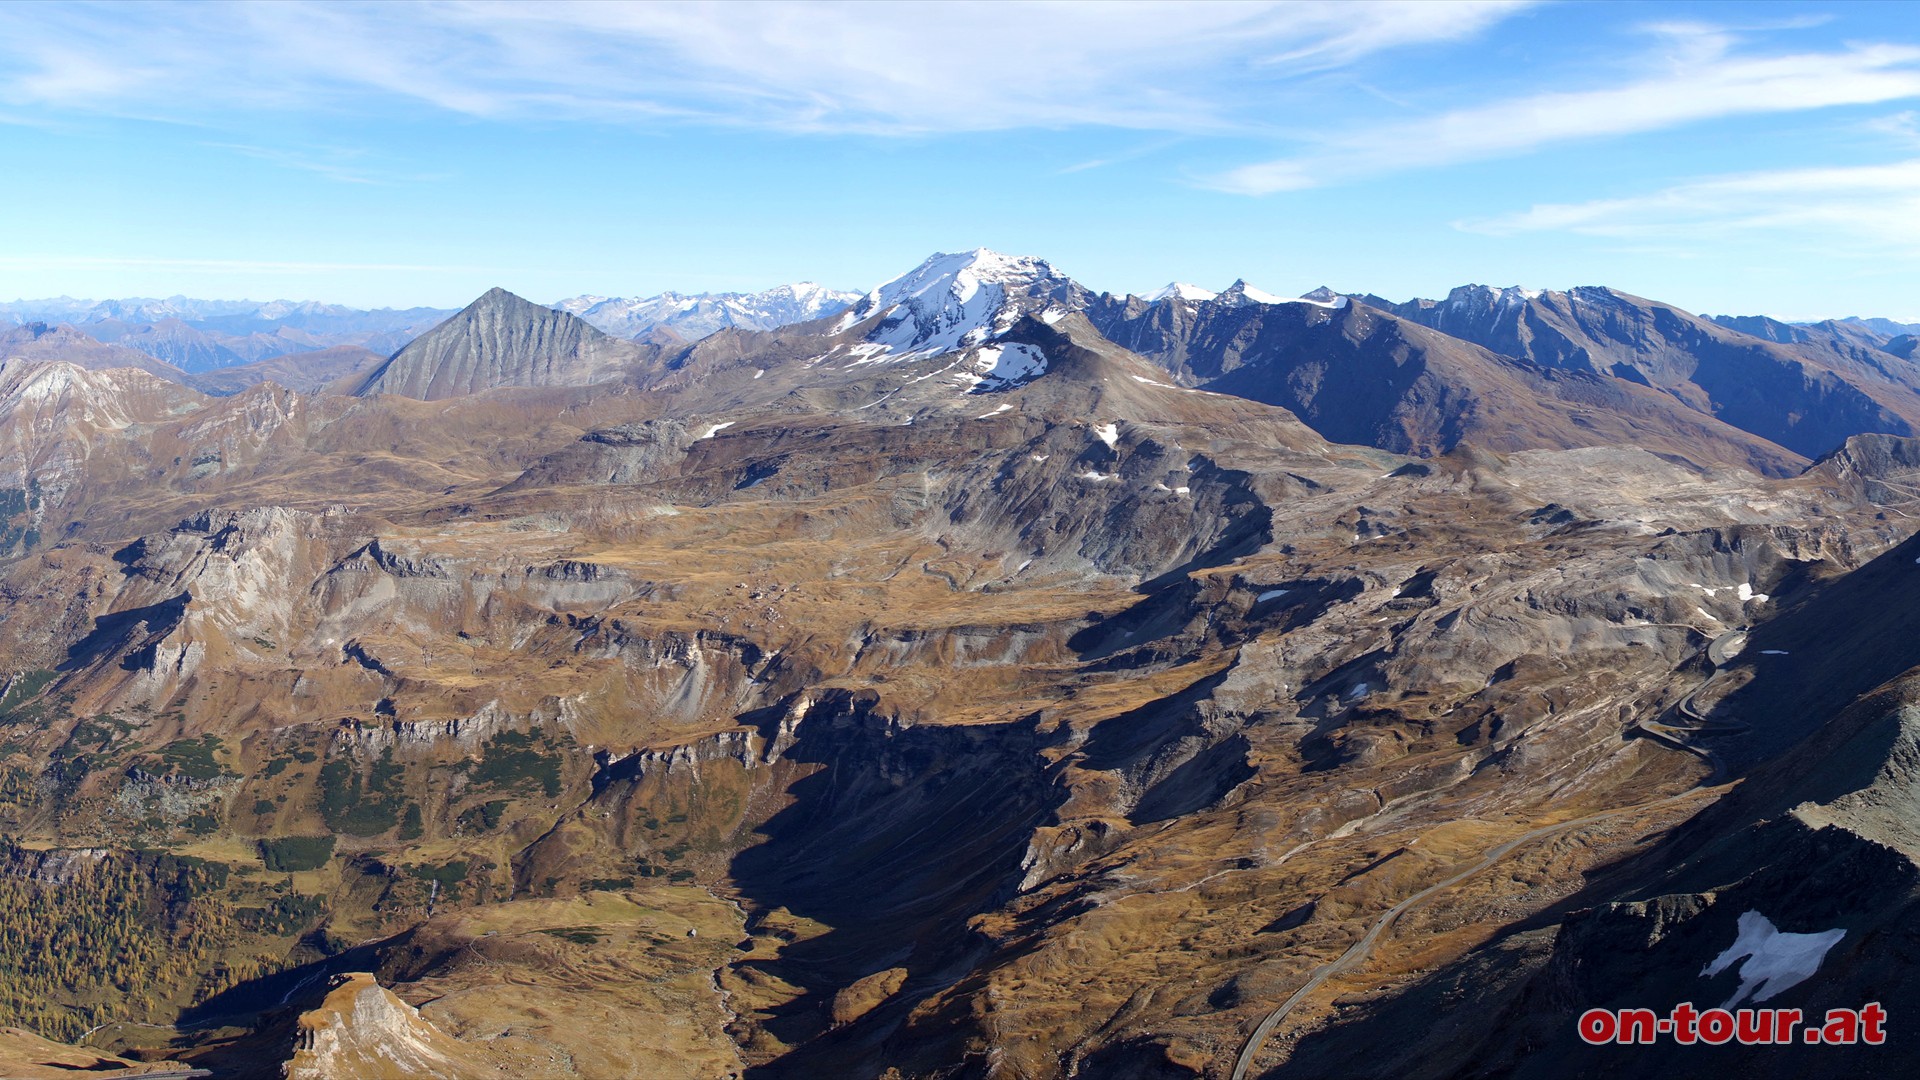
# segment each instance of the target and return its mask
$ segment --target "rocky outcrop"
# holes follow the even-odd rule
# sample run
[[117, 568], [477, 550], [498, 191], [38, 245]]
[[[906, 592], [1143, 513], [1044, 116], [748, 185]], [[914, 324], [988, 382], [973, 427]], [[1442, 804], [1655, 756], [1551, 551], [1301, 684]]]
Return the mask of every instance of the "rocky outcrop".
[[299, 1016], [295, 1053], [282, 1069], [285, 1080], [335, 1080], [348, 1076], [367, 1080], [406, 1080], [426, 1076], [460, 1080], [499, 1075], [485, 1051], [446, 1035], [376, 981], [371, 973], [355, 973], [335, 977], [335, 986], [318, 1007]]

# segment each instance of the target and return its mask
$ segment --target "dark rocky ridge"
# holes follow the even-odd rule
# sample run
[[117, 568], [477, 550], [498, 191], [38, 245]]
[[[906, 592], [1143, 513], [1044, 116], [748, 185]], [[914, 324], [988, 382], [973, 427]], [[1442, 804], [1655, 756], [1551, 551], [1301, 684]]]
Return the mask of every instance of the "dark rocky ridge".
[[1188, 385], [1286, 407], [1332, 441], [1365, 444], [1422, 456], [1445, 452], [1466, 443], [1497, 450], [1636, 444], [1700, 464], [1735, 465], [1786, 476], [1806, 466], [1805, 458], [1643, 384], [1588, 370], [1563, 370], [1533, 359], [1517, 359], [1359, 303], [1336, 308], [1304, 303], [1262, 304], [1165, 300], [1151, 304], [1132, 298], [1095, 304], [1087, 314], [1107, 337], [1168, 367]]
[[1827, 453], [1849, 435], [1868, 431], [1911, 436], [1920, 420], [1920, 371], [1873, 346], [1863, 335], [1845, 331], [1792, 328], [1769, 320], [1747, 321], [1734, 328], [1658, 302], [1598, 286], [1534, 293], [1469, 285], [1453, 291], [1445, 301], [1417, 300], [1397, 305], [1369, 296], [1364, 302], [1502, 354], [1530, 360], [1543, 366], [1613, 375], [1667, 392], [1691, 407], [1810, 458]]

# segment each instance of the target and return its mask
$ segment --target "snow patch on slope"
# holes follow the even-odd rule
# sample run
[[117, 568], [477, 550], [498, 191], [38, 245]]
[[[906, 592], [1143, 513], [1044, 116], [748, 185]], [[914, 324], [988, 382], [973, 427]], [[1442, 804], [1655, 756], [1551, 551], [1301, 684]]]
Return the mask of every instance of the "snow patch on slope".
[[1749, 911], [1739, 917], [1736, 941], [1701, 970], [1701, 977], [1716, 976], [1737, 962], [1744, 960], [1740, 968], [1741, 984], [1733, 996], [1720, 1008], [1730, 1009], [1750, 996], [1754, 1002], [1763, 1002], [1814, 975], [1828, 951], [1846, 935], [1845, 929], [1835, 929], [1812, 934], [1781, 933], [1767, 918], [1756, 911]]
[[982, 347], [975, 355], [972, 368], [981, 381], [1017, 385], [1045, 373], [1049, 362], [1044, 352], [1036, 347], [1023, 343]]

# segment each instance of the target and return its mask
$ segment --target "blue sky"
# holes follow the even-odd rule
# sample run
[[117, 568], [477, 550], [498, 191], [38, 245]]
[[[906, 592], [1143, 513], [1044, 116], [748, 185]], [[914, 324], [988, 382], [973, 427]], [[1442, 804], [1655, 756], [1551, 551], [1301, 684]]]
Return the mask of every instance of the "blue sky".
[[652, 5], [0, 4], [0, 297], [170, 295], [328, 300], [366, 306], [459, 305], [496, 283], [533, 298], [762, 288], [797, 279], [867, 289], [936, 251], [982, 246], [1045, 257], [1094, 289], [1144, 292], [1177, 278], [1217, 289], [1239, 276], [1276, 293], [1326, 286], [1402, 299], [1472, 282], [1554, 288], [1602, 283], [1710, 313], [1920, 316], [1920, 7], [1900, 4], [1157, 3]]

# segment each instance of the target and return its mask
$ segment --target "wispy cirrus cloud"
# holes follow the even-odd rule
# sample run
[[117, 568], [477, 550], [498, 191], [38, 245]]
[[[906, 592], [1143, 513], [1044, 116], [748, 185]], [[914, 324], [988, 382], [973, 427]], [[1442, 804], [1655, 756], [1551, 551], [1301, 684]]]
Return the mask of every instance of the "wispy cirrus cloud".
[[209, 148], [221, 150], [288, 169], [315, 174], [341, 183], [361, 185], [381, 185], [432, 180], [434, 176], [394, 171], [378, 164], [367, 150], [359, 148], [326, 146], [312, 147], [292, 147], [229, 142], [210, 141], [199, 144]]
[[122, 271], [162, 270], [172, 273], [244, 274], [263, 275], [345, 272], [491, 272], [499, 268], [443, 265], [369, 262], [331, 262], [173, 258], [138, 256], [20, 255], [0, 255], [0, 270], [23, 270], [76, 269]]
[[1325, 2], [933, 3], [879, 5], [816, 0], [792, 3], [212, 3], [121, 5], [0, 5], [0, 102], [171, 119], [236, 109], [351, 108], [373, 99], [397, 99], [475, 117], [743, 125], [797, 132], [908, 134], [1090, 125], [1181, 132], [1239, 130], [1261, 123], [1246, 99], [1221, 89], [1296, 78], [1407, 45], [1466, 38], [1528, 6], [1530, 0]]
[[1553, 91], [1458, 108], [1419, 119], [1351, 129], [1293, 156], [1238, 167], [1203, 180], [1205, 186], [1240, 194], [1261, 195], [1422, 168], [1518, 155], [1562, 143], [1650, 132], [1718, 118], [1892, 102], [1920, 97], [1920, 46], [1883, 43], [1854, 44], [1835, 51], [1761, 55], [1740, 50], [1740, 36], [1723, 28], [1688, 24], [1665, 24], [1646, 28], [1657, 36], [1658, 51], [1645, 70], [1616, 85], [1576, 91]]
[[1758, 171], [1697, 179], [1629, 197], [1537, 205], [1512, 214], [1456, 223], [1463, 230], [1501, 236], [1550, 231], [1667, 246], [1716, 242], [1735, 237], [1778, 244], [1785, 239], [1821, 248], [1909, 261], [1920, 256], [1920, 158], [1885, 164]]

